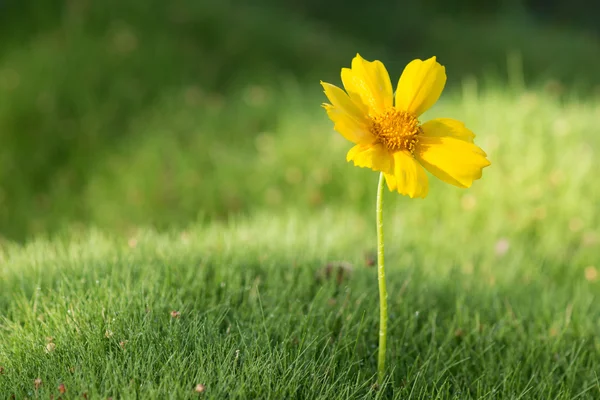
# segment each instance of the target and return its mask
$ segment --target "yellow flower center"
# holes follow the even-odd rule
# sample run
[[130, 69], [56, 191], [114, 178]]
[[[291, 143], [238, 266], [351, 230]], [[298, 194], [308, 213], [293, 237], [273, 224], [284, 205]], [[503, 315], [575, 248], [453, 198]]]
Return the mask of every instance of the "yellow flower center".
[[383, 113], [371, 118], [370, 132], [391, 151], [407, 150], [412, 154], [418, 141], [418, 135], [423, 132], [416, 117], [405, 111], [396, 110], [395, 108], [390, 108]]

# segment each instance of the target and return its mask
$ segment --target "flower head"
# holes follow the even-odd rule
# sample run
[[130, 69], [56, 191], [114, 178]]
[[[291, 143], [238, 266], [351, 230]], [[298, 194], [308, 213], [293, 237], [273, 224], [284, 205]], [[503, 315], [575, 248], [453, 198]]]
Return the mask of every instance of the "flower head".
[[411, 197], [425, 197], [428, 192], [428, 179], [424, 169], [443, 181], [462, 188], [470, 187], [474, 180], [481, 178], [483, 168], [490, 165], [485, 152], [473, 143], [474, 135], [462, 122], [447, 118], [434, 119], [422, 124], [418, 118], [437, 101], [443, 90], [446, 80], [445, 68], [438, 63], [434, 57], [424, 61], [415, 59], [407, 65], [399, 80], [395, 94], [386, 67], [379, 61], [368, 62], [357, 54], [350, 68], [343, 68], [341, 74], [344, 90], [325, 82], [321, 83], [331, 104], [323, 104], [328, 116], [334, 123], [334, 129], [356, 145], [347, 152], [347, 161], [353, 161], [355, 165], [383, 172], [389, 189]]

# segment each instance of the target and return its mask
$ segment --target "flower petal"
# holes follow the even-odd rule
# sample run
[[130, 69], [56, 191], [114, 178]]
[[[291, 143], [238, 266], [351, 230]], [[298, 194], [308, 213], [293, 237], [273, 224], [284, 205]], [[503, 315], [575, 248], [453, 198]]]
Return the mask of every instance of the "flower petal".
[[[341, 73], [341, 77], [344, 88], [348, 95], [361, 111], [365, 115], [369, 115], [370, 109], [371, 108], [368, 104], [375, 103], [369, 91], [364, 90], [365, 86], [362, 81], [352, 69], [348, 68], [342, 68]], [[365, 91], [368, 93], [363, 101], [363, 95]]]
[[424, 135], [419, 138], [414, 154], [416, 158], [428, 171], [441, 180], [445, 182], [462, 188], [466, 188], [471, 186], [474, 180], [481, 178], [483, 168], [491, 164], [487, 159], [485, 153], [478, 147], [471, 143], [448, 136], [444, 137], [437, 137]]
[[393, 163], [394, 161], [391, 154], [384, 145], [380, 144], [370, 145], [363, 145], [359, 144], [350, 149], [347, 154], [347, 161], [354, 161], [355, 166], [369, 168], [376, 171], [381, 171], [385, 173], [393, 173]]
[[424, 61], [418, 59], [411, 62], [406, 66], [399, 80], [397, 90], [395, 96], [395, 107], [400, 110], [407, 111], [417, 116], [419, 116], [433, 105], [439, 98], [445, 85], [446, 80], [445, 67], [436, 62], [436, 56]]
[[367, 117], [355, 103], [350, 98], [343, 90], [336, 86], [325, 82], [320, 82], [324, 89], [324, 92], [331, 103], [335, 108], [347, 114], [358, 122], [367, 124]]
[[393, 154], [394, 162], [394, 175], [385, 175], [386, 181], [390, 190], [397, 190], [399, 194], [407, 195], [412, 198], [418, 197], [425, 198], [428, 193], [428, 179], [424, 169], [408, 152], [400, 151]]
[[373, 143], [375, 140], [374, 136], [368, 130], [363, 123], [359, 122], [343, 111], [329, 104], [325, 104], [324, 106], [330, 119], [334, 122], [334, 129], [338, 132], [345, 138], [350, 141], [357, 144], [364, 144]]
[[393, 106], [393, 89], [389, 75], [384, 65], [378, 60], [371, 62], [367, 61], [358, 54], [352, 61], [351, 69], [343, 68], [341, 76], [344, 87], [352, 99], [365, 111], [372, 115], [378, 115]]
[[395, 191], [397, 187], [397, 185], [395, 177], [393, 174], [390, 174], [384, 173], [385, 180], [389, 190], [391, 191]]
[[472, 143], [475, 135], [472, 131], [466, 128], [465, 124], [457, 120], [446, 118], [441, 118], [437, 119], [431, 120], [421, 125], [425, 136], [434, 137], [442, 137], [446, 136]]

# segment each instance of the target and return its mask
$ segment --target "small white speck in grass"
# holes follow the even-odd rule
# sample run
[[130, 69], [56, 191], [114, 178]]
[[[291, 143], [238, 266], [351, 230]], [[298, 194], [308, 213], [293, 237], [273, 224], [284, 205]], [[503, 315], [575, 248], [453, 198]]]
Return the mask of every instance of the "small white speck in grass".
[[598, 278], [598, 273], [597, 269], [593, 266], [589, 266], [587, 267], [586, 267], [584, 272], [585, 278], [588, 281], [592, 282], [597, 280]]
[[505, 255], [508, 251], [510, 247], [510, 244], [508, 240], [509, 239], [503, 238], [499, 240], [498, 240], [495, 246], [495, 251], [496, 255], [501, 256]]
[[201, 384], [197, 384], [195, 387], [195, 392], [198, 393], [202, 393], [204, 392], [206, 388], [205, 389], [205, 385]]

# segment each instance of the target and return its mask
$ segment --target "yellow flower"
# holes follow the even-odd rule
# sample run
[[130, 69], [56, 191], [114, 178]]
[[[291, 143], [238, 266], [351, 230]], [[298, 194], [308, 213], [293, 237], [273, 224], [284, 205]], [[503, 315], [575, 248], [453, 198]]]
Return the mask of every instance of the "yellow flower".
[[353, 161], [355, 165], [383, 172], [389, 189], [411, 197], [425, 197], [428, 192], [428, 179], [424, 169], [443, 181], [462, 188], [470, 187], [474, 180], [481, 178], [483, 168], [490, 165], [485, 152], [473, 143], [475, 135], [460, 121], [446, 118], [434, 119], [422, 124], [417, 118], [433, 105], [441, 95], [446, 81], [445, 68], [438, 63], [434, 57], [424, 61], [415, 59], [406, 66], [399, 80], [395, 95], [386, 67], [379, 61], [368, 62], [357, 54], [350, 68], [342, 68], [341, 77], [345, 90], [324, 82], [321, 83], [331, 104], [323, 105], [334, 124], [334, 129], [356, 145], [347, 152], [347, 161]]

